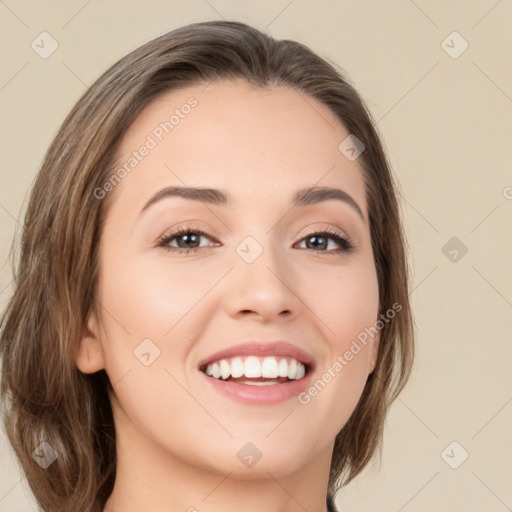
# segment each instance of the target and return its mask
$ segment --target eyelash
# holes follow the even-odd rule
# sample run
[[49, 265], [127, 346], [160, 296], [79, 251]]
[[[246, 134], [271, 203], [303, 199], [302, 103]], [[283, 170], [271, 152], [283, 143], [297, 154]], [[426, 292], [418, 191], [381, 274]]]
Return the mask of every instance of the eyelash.
[[[313, 249], [308, 249], [309, 251], [324, 253], [332, 255], [343, 254], [350, 254], [355, 248], [355, 246], [349, 237], [343, 236], [341, 234], [334, 230], [328, 228], [321, 231], [308, 234], [301, 238], [300, 242], [305, 240], [314, 236], [321, 237], [324, 235], [333, 240], [341, 247], [337, 249], [328, 251], [316, 251]], [[199, 250], [205, 247], [201, 247], [186, 249], [169, 246], [169, 243], [176, 238], [188, 234], [196, 234], [211, 239], [211, 236], [201, 230], [185, 226], [176, 231], [165, 235], [161, 237], [158, 243], [158, 247], [161, 247], [170, 252], [184, 253], [187, 254]]]

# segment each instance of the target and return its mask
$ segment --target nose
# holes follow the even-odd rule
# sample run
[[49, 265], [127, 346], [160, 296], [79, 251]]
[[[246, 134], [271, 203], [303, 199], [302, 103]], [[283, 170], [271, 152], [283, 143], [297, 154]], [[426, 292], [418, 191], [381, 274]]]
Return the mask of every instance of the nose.
[[250, 263], [242, 258], [238, 259], [226, 282], [224, 292], [224, 301], [227, 312], [232, 318], [259, 320], [262, 324], [278, 320], [289, 321], [301, 314], [304, 307], [301, 297], [301, 276], [294, 275], [294, 271], [286, 261], [283, 252], [283, 248], [273, 247], [268, 243], [263, 246], [263, 251], [255, 260]]

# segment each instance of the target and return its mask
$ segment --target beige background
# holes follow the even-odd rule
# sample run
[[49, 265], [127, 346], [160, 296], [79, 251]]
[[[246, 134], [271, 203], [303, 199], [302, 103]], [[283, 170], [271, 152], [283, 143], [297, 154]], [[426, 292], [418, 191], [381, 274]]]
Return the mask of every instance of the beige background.
[[[4, 306], [12, 289], [8, 250], [23, 215], [28, 191], [47, 148], [64, 117], [83, 92], [110, 65], [133, 49], [168, 30], [191, 22], [223, 18], [247, 22], [280, 38], [298, 39], [345, 70], [364, 98], [376, 120], [402, 188], [404, 214], [411, 251], [414, 288], [412, 298], [418, 332], [418, 358], [413, 378], [391, 410], [386, 429], [382, 469], [371, 468], [339, 494], [337, 502], [343, 512], [504, 511], [512, 509], [512, 381], [511, 376], [512, 262], [512, 1], [322, 1], [280, 0], [251, 2], [231, 0], [157, 1], [40, 1], [0, 0], [0, 46], [3, 50], [0, 74], [1, 143], [0, 200], [0, 307]], [[16, 512], [37, 510], [3, 433], [0, 437], [0, 511]], [[45, 30], [59, 43], [56, 51], [44, 60], [30, 45]], [[466, 451], [470, 455], [456, 470], [449, 466], [460, 464]], [[468, 48], [458, 56], [467, 40]], [[461, 243], [468, 249], [462, 256]]]

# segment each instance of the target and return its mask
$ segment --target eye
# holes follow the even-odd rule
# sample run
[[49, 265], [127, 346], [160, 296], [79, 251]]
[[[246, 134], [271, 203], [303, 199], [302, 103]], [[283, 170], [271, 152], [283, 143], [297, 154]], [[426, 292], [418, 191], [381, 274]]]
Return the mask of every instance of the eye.
[[[301, 239], [300, 243], [305, 242], [308, 249], [318, 252], [324, 252], [328, 254], [350, 253], [355, 247], [349, 238], [341, 234], [334, 230], [327, 229], [319, 232], [314, 232]], [[158, 245], [168, 251], [188, 254], [204, 247], [200, 245], [201, 236], [213, 241], [211, 236], [201, 230], [185, 226], [171, 233], [165, 235], [159, 240]], [[338, 248], [327, 250], [330, 241], [334, 241]], [[213, 242], [218, 246], [218, 241]], [[172, 244], [176, 241], [176, 245]]]
[[[202, 236], [211, 240], [210, 236], [202, 230], [190, 228], [185, 226], [174, 232], [164, 235], [159, 241], [158, 246], [166, 249], [166, 250], [185, 254], [197, 251], [200, 247], [200, 240]], [[176, 240], [177, 247], [170, 244]]]
[[305, 242], [307, 247], [305, 248], [314, 250], [319, 248], [323, 249], [327, 249], [329, 245], [329, 241], [334, 241], [339, 247], [332, 250], [317, 250], [314, 252], [325, 252], [331, 254], [348, 253], [352, 251], [355, 247], [351, 240], [347, 237], [342, 235], [336, 231], [327, 229], [320, 232], [316, 232], [309, 234], [301, 240], [301, 243]]

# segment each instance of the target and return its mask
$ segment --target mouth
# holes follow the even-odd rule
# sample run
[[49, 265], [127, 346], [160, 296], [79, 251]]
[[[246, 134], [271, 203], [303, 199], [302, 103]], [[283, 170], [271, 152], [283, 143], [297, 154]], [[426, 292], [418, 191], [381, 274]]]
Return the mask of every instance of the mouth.
[[294, 399], [310, 385], [314, 374], [316, 362], [310, 354], [294, 345], [284, 341], [263, 342], [249, 341], [221, 350], [199, 362], [198, 369], [208, 387], [218, 396], [246, 405], [257, 406], [268, 406], [281, 404]]
[[222, 381], [254, 386], [263, 386], [283, 384], [302, 379], [311, 372], [311, 365], [307, 363], [291, 357], [269, 356], [262, 357], [262, 356], [251, 355], [249, 356], [237, 356], [230, 358], [224, 358], [207, 364], [203, 364], [199, 369], [209, 377]]

